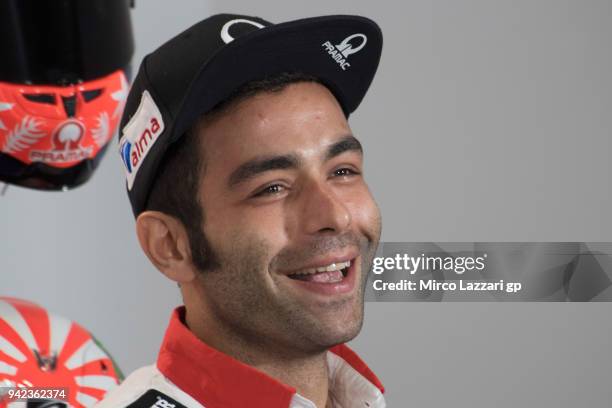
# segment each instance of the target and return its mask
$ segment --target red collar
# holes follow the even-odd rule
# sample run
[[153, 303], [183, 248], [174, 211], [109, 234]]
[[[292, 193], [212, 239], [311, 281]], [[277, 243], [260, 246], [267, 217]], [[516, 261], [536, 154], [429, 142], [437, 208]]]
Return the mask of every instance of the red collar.
[[[157, 359], [157, 367], [165, 377], [179, 388], [208, 408], [279, 407], [289, 407], [291, 399], [296, 392], [295, 388], [284, 384], [262, 372], [231, 357], [209, 346], [197, 338], [184, 324], [185, 308], [181, 306], [174, 310]], [[343, 359], [364, 377], [384, 393], [384, 388], [378, 379], [362, 360], [347, 345], [341, 344], [329, 350]]]

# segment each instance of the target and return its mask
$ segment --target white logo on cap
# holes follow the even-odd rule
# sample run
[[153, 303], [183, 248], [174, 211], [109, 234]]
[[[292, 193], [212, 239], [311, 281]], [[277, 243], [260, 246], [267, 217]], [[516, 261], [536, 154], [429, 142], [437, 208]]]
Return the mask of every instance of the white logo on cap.
[[[366, 46], [367, 40], [367, 36], [361, 33], [356, 33], [345, 38], [340, 44], [333, 45], [329, 40], [322, 44], [334, 61], [345, 71], [351, 66], [347, 60], [348, 56], [356, 53]], [[361, 38], [362, 40], [360, 44], [356, 47], [350, 42], [355, 38]]]
[[[366, 45], [367, 41], [367, 37], [363, 34], [358, 33], [350, 36], [346, 38], [339, 44], [334, 46], [346, 57], [359, 51]], [[354, 38], [356, 38], [360, 36], [363, 40], [358, 47], [354, 48], [350, 42]]]
[[265, 26], [257, 22], [245, 19], [235, 19], [229, 21], [225, 23], [221, 30], [221, 37], [223, 41], [227, 44], [233, 41], [235, 39], [229, 34], [229, 30], [231, 26], [237, 23], [243, 23], [248, 24], [260, 29], [265, 27]]

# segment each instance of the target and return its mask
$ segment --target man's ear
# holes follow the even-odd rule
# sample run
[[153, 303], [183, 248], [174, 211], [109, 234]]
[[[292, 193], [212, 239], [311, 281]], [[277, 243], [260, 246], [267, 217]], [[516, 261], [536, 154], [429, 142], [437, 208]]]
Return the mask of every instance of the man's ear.
[[195, 279], [197, 273], [193, 265], [188, 236], [185, 228], [179, 220], [166, 214], [156, 211], [145, 211], [138, 216], [136, 222], [136, 231], [141, 247], [151, 262], [168, 278], [179, 283], [186, 283]]

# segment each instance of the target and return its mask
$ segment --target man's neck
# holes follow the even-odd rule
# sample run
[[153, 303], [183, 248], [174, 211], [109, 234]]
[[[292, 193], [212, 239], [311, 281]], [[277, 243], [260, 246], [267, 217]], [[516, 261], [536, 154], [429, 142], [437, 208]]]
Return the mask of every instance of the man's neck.
[[326, 354], [314, 356], [309, 358], [282, 359], [261, 359], [248, 364], [282, 382], [295, 388], [300, 395], [314, 402], [317, 407], [322, 408], [327, 408], [329, 385], [329, 378]]
[[187, 312], [186, 317], [186, 323], [189, 328], [198, 338], [211, 347], [259, 370], [285, 384], [294, 387], [300, 395], [310, 400], [319, 408], [332, 407], [328, 397], [329, 387], [329, 376], [326, 352], [311, 354], [299, 354], [289, 350], [271, 349], [255, 342], [247, 341], [242, 337], [227, 332], [225, 328], [196, 313]]

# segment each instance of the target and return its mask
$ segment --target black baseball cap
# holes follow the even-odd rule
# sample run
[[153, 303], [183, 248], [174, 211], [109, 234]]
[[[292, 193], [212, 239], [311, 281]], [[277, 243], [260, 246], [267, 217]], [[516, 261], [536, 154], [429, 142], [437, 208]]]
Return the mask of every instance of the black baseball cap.
[[229, 97], [236, 89], [249, 82], [287, 72], [299, 72], [317, 77], [334, 94], [347, 117], [357, 108], [369, 88], [378, 66], [382, 49], [382, 33], [378, 25], [370, 19], [361, 16], [337, 15], [309, 18], [278, 24], [273, 24], [258, 17], [228, 14], [218, 14], [201, 21], [176, 36], [145, 57], [133, 82], [121, 121], [119, 135], [120, 153], [126, 170], [128, 194], [135, 216], [145, 209], [148, 196], [163, 157], [171, 144], [177, 142], [199, 117]]

